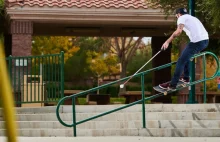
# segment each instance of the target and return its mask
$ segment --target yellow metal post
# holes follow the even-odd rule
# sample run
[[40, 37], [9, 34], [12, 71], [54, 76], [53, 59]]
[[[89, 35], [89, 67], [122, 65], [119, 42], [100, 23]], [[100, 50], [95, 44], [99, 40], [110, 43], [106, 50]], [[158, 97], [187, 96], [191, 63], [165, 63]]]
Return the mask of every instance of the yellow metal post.
[[1, 64], [0, 71], [0, 97], [2, 98], [3, 114], [5, 121], [6, 135], [8, 136], [7, 138], [8, 142], [16, 142], [17, 130], [15, 119], [15, 112], [14, 108], [12, 92], [10, 83], [9, 78], [7, 71], [5, 56], [4, 52], [3, 45], [2, 41], [0, 41], [0, 66]]

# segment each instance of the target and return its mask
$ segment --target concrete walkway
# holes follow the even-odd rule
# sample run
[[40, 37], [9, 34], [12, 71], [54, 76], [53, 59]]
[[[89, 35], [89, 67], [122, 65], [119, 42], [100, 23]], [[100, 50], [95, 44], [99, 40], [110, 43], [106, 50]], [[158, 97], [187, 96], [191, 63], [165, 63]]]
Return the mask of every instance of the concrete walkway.
[[[71, 137], [73, 138], [67, 137], [69, 138], [61, 137], [19, 137], [17, 142], [87, 142], [85, 141], [92, 142], [124, 142], [122, 141], [131, 142], [220, 142], [220, 137], [180, 137], [75, 137], [77, 138]], [[0, 142], [7, 142], [6, 139], [6, 137], [0, 137]]]

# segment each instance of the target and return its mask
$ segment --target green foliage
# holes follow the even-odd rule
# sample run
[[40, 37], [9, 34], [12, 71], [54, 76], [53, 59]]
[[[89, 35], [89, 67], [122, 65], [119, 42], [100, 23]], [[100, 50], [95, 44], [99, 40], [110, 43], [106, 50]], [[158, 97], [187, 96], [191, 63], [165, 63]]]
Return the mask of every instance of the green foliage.
[[80, 48], [74, 45], [73, 46], [72, 38], [74, 37], [60, 36], [35, 36], [34, 38], [33, 36], [32, 55], [50, 54], [56, 54], [62, 52], [60, 51], [64, 51], [64, 59], [65, 61], [69, 58], [73, 56], [79, 49]]
[[70, 81], [74, 79], [85, 79], [92, 76], [93, 75], [89, 67], [91, 65], [89, 59], [92, 60], [91, 58], [95, 58], [90, 56], [89, 58], [88, 56], [88, 52], [92, 53], [101, 54], [98, 52], [104, 52], [103, 47], [103, 42], [101, 38], [89, 37], [78, 37], [73, 39], [73, 42], [75, 46], [80, 47], [80, 50], [67, 60], [65, 64], [65, 81]]
[[3, 41], [4, 40], [3, 33], [0, 32], [0, 41]]
[[119, 102], [121, 104], [125, 104], [125, 98], [113, 97], [111, 97], [110, 100], [110, 104], [114, 104], [115, 102]]
[[[128, 62], [127, 73], [128, 77], [130, 75], [132, 75], [144, 65], [152, 56], [152, 51], [150, 47], [151, 46], [148, 46], [142, 49], [138, 49], [130, 62]], [[152, 81], [152, 72], [151, 72], [145, 75], [145, 82], [151, 83]], [[152, 62], [151, 62], [145, 66], [140, 72], [143, 71], [147, 70], [151, 68], [152, 68]], [[138, 77], [133, 79], [130, 81], [135, 82], [140, 82], [140, 78], [139, 79]]]
[[86, 105], [87, 103], [86, 102], [86, 98], [78, 98], [79, 105]]
[[145, 46], [145, 44], [143, 44], [142, 39], [144, 37], [138, 37], [135, 41], [135, 38], [133, 37], [113, 37], [111, 38], [103, 38], [103, 39], [105, 42], [105, 47], [109, 49], [110, 53], [117, 56], [119, 60], [121, 67], [121, 78], [125, 77], [126, 76], [127, 66], [128, 64], [132, 59], [138, 48], [141, 48]]
[[220, 40], [219, 39], [215, 39], [211, 38], [210, 40], [209, 38], [209, 43], [208, 47], [204, 50], [209, 51], [215, 53], [216, 55], [220, 55], [220, 49], [219, 51], [220, 47]]
[[220, 1], [218, 0], [198, 0], [196, 1], [197, 7], [196, 12], [200, 19], [204, 20], [203, 21], [209, 29], [211, 29], [213, 32], [214, 33], [218, 32], [220, 23], [220, 8], [219, 10], [220, 5]]
[[105, 63], [104, 58], [102, 55], [102, 53], [98, 53], [94, 51], [88, 51], [87, 54], [87, 62], [89, 65], [90, 70], [94, 73], [94, 76], [99, 78], [100, 77], [106, 74], [107, 74], [108, 70], [107, 64]]
[[60, 98], [61, 96], [61, 94], [59, 92], [60, 88], [59, 90], [60, 84], [58, 84], [55, 82], [49, 82], [51, 83], [46, 83], [45, 86], [47, 96], [48, 100], [49, 98], [52, 99]]
[[72, 86], [68, 86], [64, 84], [64, 90], [87, 90], [92, 88], [92, 87], [84, 85], [85, 86], [78, 86], [76, 85]]
[[[4, 6], [5, 0], [0, 0], [0, 11], [2, 12], [4, 10]], [[2, 14], [2, 13], [1, 12], [1, 14]]]
[[[220, 26], [220, 8], [219, 10], [220, 5], [220, 1], [218, 0], [195, 0], [196, 4], [195, 7], [195, 11], [196, 17], [200, 19], [207, 29], [210, 36], [215, 38], [215, 36], [220, 34], [219, 32]], [[164, 11], [167, 15], [173, 14], [173, 13], [176, 8], [183, 7], [188, 8], [188, 2], [189, 0], [152, 0], [150, 1], [156, 3], [160, 4]], [[209, 48], [206, 49], [208, 50], [215, 53], [215, 54], [220, 55], [219, 52], [219, 38], [216, 40], [210, 40], [209, 44], [210, 44]], [[182, 38], [177, 38], [180, 39]]]
[[109, 54], [103, 54], [102, 52], [88, 51], [87, 52], [87, 62], [89, 65], [89, 69], [94, 73], [96, 77], [100, 77], [104, 75], [107, 75], [117, 73], [119, 72], [119, 66], [117, 66], [117, 64], [118, 62], [116, 57]]
[[[116, 97], [114, 98], [110, 98], [110, 104], [114, 104], [115, 102], [119, 102], [121, 104], [125, 104], [125, 98], [120, 98]], [[80, 105], [86, 105], [87, 103], [86, 102], [86, 98], [78, 98], [79, 104]]]
[[110, 86], [106, 88], [100, 90], [100, 94], [110, 94], [111, 97], [118, 97], [119, 90], [119, 86]]
[[188, 0], [177, 0], [179, 1], [175, 0], [149, 0], [152, 2], [156, 4], [160, 4], [164, 11], [167, 15], [174, 14], [174, 11], [178, 8], [183, 7], [187, 7], [188, 5]]
[[[212, 60], [207, 60], [206, 69], [206, 73], [207, 77], [211, 77], [215, 73], [217, 65], [216, 62], [210, 61]], [[217, 91], [218, 89], [218, 87], [217, 78], [216, 78], [212, 80], [208, 80], [206, 83], [206, 87], [207, 91]], [[202, 91], [201, 89], [202, 92], [204, 88], [203, 84], [202, 83], [201, 86]], [[201, 74], [201, 79], [203, 78], [203, 74]]]
[[[196, 4], [195, 10], [196, 16], [197, 17], [202, 21], [209, 30], [209, 33], [212, 34], [217, 32], [218, 30], [219, 32], [220, 18], [220, 8], [219, 10], [220, 5], [220, 1], [218, 0], [195, 0]], [[172, 0], [151, 0], [151, 2], [159, 3], [164, 10], [164, 12], [168, 15], [173, 14], [173, 13], [177, 8], [182, 7], [188, 8], [188, 1], [190, 0], [178, 0], [180, 1]]]
[[4, 8], [5, 0], [0, 0], [0, 26], [1, 30], [0, 28], [0, 40], [3, 40], [3, 30], [5, 29], [1, 28], [1, 27], [3, 27], [5, 21], [4, 12]]
[[87, 78], [92, 75], [92, 74], [88, 67], [89, 66], [87, 62], [86, 61], [87, 56], [85, 52], [81, 52], [81, 53], [73, 56], [68, 59], [65, 64], [64, 69], [65, 74], [64, 75], [65, 81], [70, 81], [74, 79], [83, 79]]
[[104, 58], [104, 61], [107, 66], [108, 70], [108, 74], [110, 75], [119, 73], [120, 66], [118, 66], [118, 60], [116, 56], [113, 56], [109, 54]]
[[83, 51], [88, 51], [103, 52], [103, 53], [108, 52], [108, 48], [104, 47], [106, 46], [105, 40], [103, 38], [99, 37], [77, 37], [76, 39], [75, 37], [73, 41], [76, 46], [80, 47], [80, 51], [77, 53], [85, 52]]

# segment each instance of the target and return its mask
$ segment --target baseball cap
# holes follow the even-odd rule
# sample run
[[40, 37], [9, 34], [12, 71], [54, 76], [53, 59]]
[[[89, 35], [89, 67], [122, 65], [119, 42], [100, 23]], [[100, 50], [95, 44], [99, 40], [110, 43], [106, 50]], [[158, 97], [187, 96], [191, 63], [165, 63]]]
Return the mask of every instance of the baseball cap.
[[180, 8], [176, 9], [176, 14], [180, 13], [181, 14], [188, 14], [187, 9], [185, 8]]

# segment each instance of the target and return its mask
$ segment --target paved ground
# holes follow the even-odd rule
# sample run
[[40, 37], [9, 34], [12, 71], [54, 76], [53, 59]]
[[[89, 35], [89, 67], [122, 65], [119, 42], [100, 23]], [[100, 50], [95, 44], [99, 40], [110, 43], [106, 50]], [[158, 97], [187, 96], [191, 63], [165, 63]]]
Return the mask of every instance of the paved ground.
[[[155, 142], [220, 142], [220, 137], [212, 137], [206, 138], [202, 137], [198, 138], [190, 137], [78, 137], [74, 138], [67, 137], [69, 138], [61, 137], [20, 137], [19, 139], [18, 137], [18, 142], [87, 142], [85, 141], [94, 142], [116, 142]], [[0, 142], [7, 142], [5, 137], [0, 137]]]

